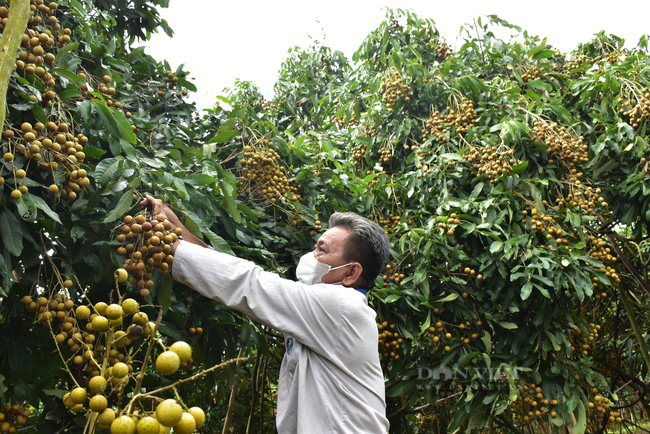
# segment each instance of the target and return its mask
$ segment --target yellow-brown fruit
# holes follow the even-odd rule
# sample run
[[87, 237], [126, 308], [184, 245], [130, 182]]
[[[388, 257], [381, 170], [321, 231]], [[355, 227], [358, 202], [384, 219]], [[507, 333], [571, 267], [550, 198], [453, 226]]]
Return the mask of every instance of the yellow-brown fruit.
[[123, 311], [125, 315], [133, 315], [138, 311], [139, 307], [139, 305], [137, 301], [133, 299], [129, 298], [123, 301], [122, 306]]
[[112, 368], [112, 370], [113, 376], [119, 379], [125, 378], [128, 375], [129, 371], [128, 365], [122, 362], [117, 362]]
[[116, 416], [114, 410], [110, 408], [107, 408], [97, 416], [97, 423], [100, 425], [106, 426], [110, 425], [114, 421]]
[[107, 381], [104, 377], [100, 376], [93, 376], [89, 382], [88, 386], [91, 393], [95, 395], [103, 393], [107, 386]]
[[189, 409], [188, 408], [188, 413], [190, 413], [194, 418], [196, 422], [196, 428], [199, 428], [204, 424], [205, 420], [205, 414], [203, 410], [201, 408], [197, 407], [193, 407]]
[[87, 397], [87, 390], [81, 387], [77, 387], [71, 392], [70, 399], [74, 404], [82, 404], [86, 401]]
[[106, 312], [105, 314], [108, 319], [112, 320], [116, 320], [122, 317], [123, 313], [122, 307], [117, 304], [113, 303], [107, 307]]
[[57, 194], [59, 190], [58, 186], [55, 184], [51, 184], [48, 188], [49, 193], [52, 194]]
[[99, 394], [90, 399], [89, 408], [93, 411], [100, 413], [104, 411], [107, 407], [107, 398], [102, 395]]
[[165, 351], [158, 356], [156, 360], [156, 368], [158, 372], [165, 376], [173, 375], [174, 373], [178, 371], [181, 362], [179, 356], [175, 352], [171, 351]]
[[192, 349], [189, 344], [183, 341], [178, 341], [171, 345], [169, 350], [177, 354], [180, 360], [180, 364], [185, 363], [192, 357]]
[[17, 200], [21, 199], [22, 195], [22, 193], [17, 189], [14, 190], [11, 193], [12, 200], [13, 199], [17, 201]]
[[161, 427], [159, 422], [153, 417], [148, 416], [141, 419], [137, 424], [137, 429], [136, 427], [137, 434], [159, 434], [161, 431]]
[[106, 84], [110, 83], [112, 79], [111, 78], [109, 75], [104, 75], [102, 78], [102, 79]]
[[109, 321], [106, 317], [102, 316], [96, 316], [92, 321], [92, 327], [93, 331], [97, 331], [99, 332], [108, 330], [109, 325]]
[[123, 415], [114, 420], [110, 426], [111, 428], [111, 434], [135, 434], [136, 430], [136, 423], [133, 418], [129, 416]]
[[166, 427], [172, 427], [179, 423], [183, 415], [183, 409], [175, 400], [171, 399], [167, 399], [158, 405], [156, 409], [156, 417], [159, 423]]
[[89, 317], [91, 313], [90, 309], [86, 306], [79, 306], [76, 310], [76, 318], [79, 320], [85, 320]]
[[196, 428], [196, 421], [194, 417], [190, 414], [186, 412], [183, 412], [181, 419], [178, 423], [174, 425], [174, 432], [178, 434], [189, 434], [193, 433]]

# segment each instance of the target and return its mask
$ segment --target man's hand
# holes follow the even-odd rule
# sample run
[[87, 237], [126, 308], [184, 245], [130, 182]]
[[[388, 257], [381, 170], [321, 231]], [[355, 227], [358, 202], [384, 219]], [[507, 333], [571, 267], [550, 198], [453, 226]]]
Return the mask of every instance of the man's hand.
[[[208, 245], [194, 235], [183, 225], [178, 217], [162, 200], [153, 198], [152, 196], [146, 195], [145, 199], [140, 203], [142, 208], [152, 208], [154, 213], [159, 214], [163, 214], [172, 225], [172, 229], [181, 228], [183, 232], [182, 235], [185, 240], [191, 243], [199, 245], [203, 247], [208, 247]], [[179, 242], [178, 239], [173, 245], [170, 253], [174, 255]]]

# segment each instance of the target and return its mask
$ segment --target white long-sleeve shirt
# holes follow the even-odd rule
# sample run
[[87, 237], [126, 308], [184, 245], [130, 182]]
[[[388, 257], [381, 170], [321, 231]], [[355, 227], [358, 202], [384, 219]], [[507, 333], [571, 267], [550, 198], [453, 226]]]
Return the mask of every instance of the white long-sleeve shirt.
[[368, 305], [364, 295], [352, 288], [328, 284], [309, 285], [281, 278], [276, 274], [265, 271], [254, 263], [182, 241], [176, 249], [173, 270], [174, 279], [189, 286], [206, 297], [212, 298], [284, 334], [286, 349], [280, 372], [276, 423], [279, 434], [301, 434], [352, 433], [387, 434], [389, 425], [385, 415], [384, 380], [378, 356], [378, 334], [375, 321], [376, 314]]

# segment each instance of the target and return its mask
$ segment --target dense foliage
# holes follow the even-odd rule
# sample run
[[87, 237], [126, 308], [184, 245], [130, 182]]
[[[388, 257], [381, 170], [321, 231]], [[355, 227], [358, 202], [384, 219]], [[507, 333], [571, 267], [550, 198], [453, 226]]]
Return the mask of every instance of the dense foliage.
[[[66, 325], [42, 309], [22, 302], [24, 296], [95, 303], [115, 299], [113, 272], [125, 263], [115, 239], [123, 215], [139, 211], [136, 199], [146, 193], [165, 199], [183, 219], [188, 229], [221, 251], [236, 254], [292, 279], [298, 255], [310, 249], [333, 211], [346, 210], [366, 215], [383, 225], [393, 244], [392, 257], [368, 298], [376, 312], [391, 432], [555, 432], [571, 427], [574, 433], [616, 431], [648, 418], [648, 270], [649, 201], [647, 131], [650, 114], [650, 60], [645, 37], [631, 50], [617, 37], [601, 33], [569, 54], [560, 53], [543, 40], [492, 16], [465, 29], [464, 44], [454, 53], [437, 31], [433, 22], [403, 11], [389, 11], [387, 20], [366, 38], [351, 61], [323, 46], [293, 51], [282, 67], [272, 100], [265, 100], [252, 83], [240, 82], [212, 109], [199, 116], [185, 96], [194, 89], [181, 68], [175, 71], [130, 44], [160, 27], [169, 31], [150, 2], [61, 1], [56, 7], [34, 0], [31, 32], [19, 54], [7, 97], [9, 110], [2, 141], [3, 164], [0, 181], [0, 227], [3, 244], [0, 261], [0, 397], [3, 403], [32, 406], [26, 423], [35, 432], [81, 432], [86, 420], [66, 409], [60, 399], [72, 386], [62, 363], [75, 355], [63, 344], [60, 358], [52, 337]], [[279, 366], [284, 351], [282, 336], [154, 272], [149, 295], [133, 281], [127, 290], [153, 319], [162, 308], [161, 340], [192, 342], [195, 362], [184, 370], [188, 374], [244, 354], [250, 361], [210, 373], [204, 381], [177, 387], [186, 404], [208, 408], [205, 432], [221, 430], [230, 408], [234, 432], [272, 432]], [[519, 37], [507, 42], [493, 36], [494, 25], [513, 31]], [[147, 377], [147, 388], [171, 382], [153, 371]], [[71, 371], [82, 386], [93, 371]]]

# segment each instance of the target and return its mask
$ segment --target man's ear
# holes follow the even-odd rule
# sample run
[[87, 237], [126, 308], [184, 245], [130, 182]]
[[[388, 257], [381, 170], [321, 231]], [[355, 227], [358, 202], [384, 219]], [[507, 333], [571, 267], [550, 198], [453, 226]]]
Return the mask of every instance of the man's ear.
[[361, 264], [357, 262], [352, 262], [347, 268], [347, 272], [346, 276], [342, 279], [342, 285], [348, 287], [357, 287], [361, 285], [362, 281], [361, 276], [363, 272], [363, 268]]

